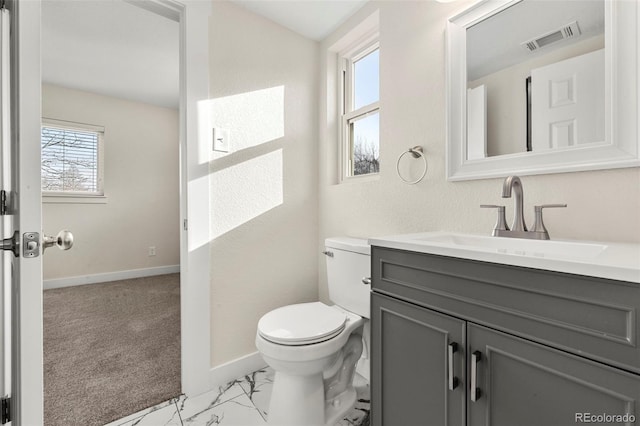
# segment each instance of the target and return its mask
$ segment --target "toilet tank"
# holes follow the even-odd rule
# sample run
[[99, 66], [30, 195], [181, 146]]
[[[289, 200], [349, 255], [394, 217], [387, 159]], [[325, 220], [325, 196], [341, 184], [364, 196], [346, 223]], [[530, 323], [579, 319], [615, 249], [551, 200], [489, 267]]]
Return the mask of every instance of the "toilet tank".
[[337, 305], [349, 311], [366, 318], [370, 318], [370, 284], [363, 284], [363, 278], [370, 278], [370, 247], [366, 239], [361, 239], [346, 237], [336, 237], [325, 239], [328, 287], [330, 300]]

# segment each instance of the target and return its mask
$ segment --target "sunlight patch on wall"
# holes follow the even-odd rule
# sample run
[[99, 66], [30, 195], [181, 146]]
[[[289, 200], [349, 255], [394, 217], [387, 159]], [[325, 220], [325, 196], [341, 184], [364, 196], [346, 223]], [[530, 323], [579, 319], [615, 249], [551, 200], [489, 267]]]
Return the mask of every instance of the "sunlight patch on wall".
[[211, 143], [211, 132], [214, 127], [230, 130], [229, 153], [235, 152], [282, 138], [284, 134], [284, 85], [264, 89], [203, 101], [199, 105], [199, 117], [200, 123], [205, 123], [201, 130], [209, 140], [205, 145], [207, 149], [206, 153], [200, 152], [201, 162], [212, 160], [229, 154], [219, 152], [212, 152]]
[[238, 227], [276, 207], [283, 203], [283, 152], [281, 148], [277, 150], [223, 169], [212, 173], [210, 180], [212, 194], [211, 207], [212, 213], [211, 224], [212, 240]]

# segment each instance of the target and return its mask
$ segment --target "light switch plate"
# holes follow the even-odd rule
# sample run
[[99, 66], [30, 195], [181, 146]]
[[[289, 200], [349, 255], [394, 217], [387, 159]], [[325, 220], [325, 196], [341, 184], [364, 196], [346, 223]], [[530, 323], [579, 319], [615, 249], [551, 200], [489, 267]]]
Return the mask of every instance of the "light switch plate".
[[229, 152], [230, 136], [230, 129], [214, 128], [213, 129], [212, 133], [213, 137], [213, 150], [220, 152]]

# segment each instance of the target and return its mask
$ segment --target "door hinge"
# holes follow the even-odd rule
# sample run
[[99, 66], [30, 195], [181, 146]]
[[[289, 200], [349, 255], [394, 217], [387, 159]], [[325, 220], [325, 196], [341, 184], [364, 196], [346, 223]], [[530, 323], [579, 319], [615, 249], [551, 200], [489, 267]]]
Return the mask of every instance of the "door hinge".
[[7, 204], [7, 193], [5, 190], [1, 190], [0, 193], [0, 216], [3, 216], [7, 214], [8, 207]]
[[11, 398], [9, 397], [3, 397], [1, 401], [1, 405], [0, 422], [1, 424], [5, 424], [11, 421]]
[[188, 221], [189, 220], [185, 219], [183, 221], [183, 228], [186, 232], [188, 229]]

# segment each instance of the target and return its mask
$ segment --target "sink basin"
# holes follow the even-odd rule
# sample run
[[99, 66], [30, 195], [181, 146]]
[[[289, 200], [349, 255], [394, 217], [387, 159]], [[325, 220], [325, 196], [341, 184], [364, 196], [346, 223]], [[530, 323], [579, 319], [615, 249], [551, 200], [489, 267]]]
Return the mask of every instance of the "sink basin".
[[495, 237], [487, 235], [475, 235], [441, 231], [370, 238], [369, 243], [373, 246], [481, 261], [590, 276], [640, 283], [640, 244], [626, 243], [555, 240], [533, 240], [514, 238]]
[[453, 246], [461, 248], [482, 249], [508, 254], [520, 255], [525, 256], [574, 258], [595, 259], [607, 249], [607, 245], [602, 244], [562, 241], [516, 239], [518, 238], [504, 238], [487, 236], [446, 233], [442, 232], [429, 235], [416, 236], [416, 242], [433, 243]]

